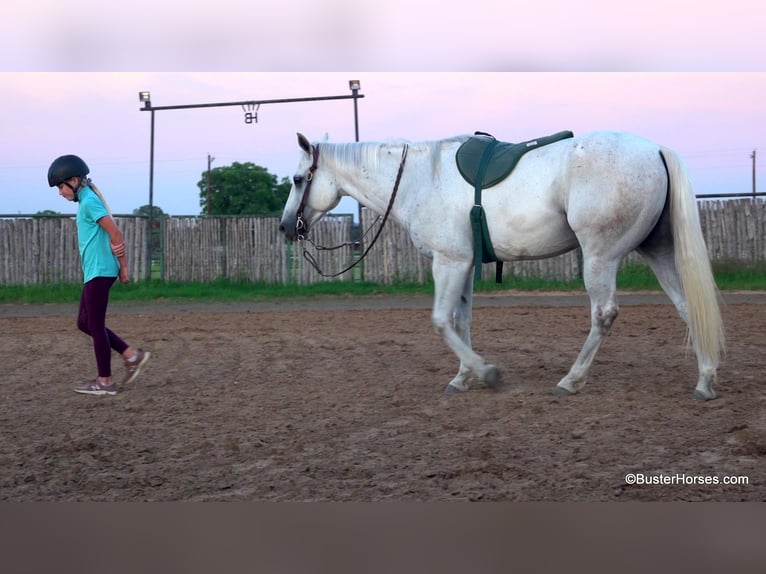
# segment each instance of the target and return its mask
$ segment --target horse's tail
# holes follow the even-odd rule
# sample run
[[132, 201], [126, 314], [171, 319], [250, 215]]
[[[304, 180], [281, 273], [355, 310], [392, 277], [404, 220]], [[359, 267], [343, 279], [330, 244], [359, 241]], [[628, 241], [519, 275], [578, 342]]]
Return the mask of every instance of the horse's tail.
[[723, 325], [718, 300], [718, 293], [700, 224], [698, 207], [686, 169], [676, 153], [666, 148], [661, 148], [660, 153], [669, 176], [670, 211], [675, 253], [675, 259], [687, 307], [689, 333], [692, 345], [698, 357], [707, 356], [712, 362], [712, 367], [717, 367], [721, 352], [725, 346]]

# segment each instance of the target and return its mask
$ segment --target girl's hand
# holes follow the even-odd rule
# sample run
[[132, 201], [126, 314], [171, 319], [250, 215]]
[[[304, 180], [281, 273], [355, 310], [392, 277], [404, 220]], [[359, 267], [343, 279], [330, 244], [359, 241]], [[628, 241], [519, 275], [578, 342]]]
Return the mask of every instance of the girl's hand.
[[125, 246], [124, 242], [122, 242], [118, 244], [110, 243], [110, 245], [111, 249], [114, 255], [119, 258], [125, 255]]
[[124, 284], [126, 284], [130, 282], [128, 271], [125, 267], [121, 267], [119, 273], [119, 281]]

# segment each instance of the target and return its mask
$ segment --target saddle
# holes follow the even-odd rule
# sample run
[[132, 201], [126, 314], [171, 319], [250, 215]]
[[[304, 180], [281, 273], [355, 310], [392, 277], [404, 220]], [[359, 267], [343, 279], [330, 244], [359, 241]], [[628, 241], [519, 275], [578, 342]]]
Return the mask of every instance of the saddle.
[[563, 131], [551, 135], [520, 143], [500, 142], [488, 133], [477, 132], [460, 146], [456, 153], [456, 163], [461, 176], [475, 188], [475, 202], [470, 214], [474, 241], [475, 264], [474, 275], [475, 280], [481, 279], [481, 263], [496, 262], [496, 283], [502, 283], [502, 261], [497, 261], [486, 224], [486, 218], [481, 202], [481, 191], [497, 184], [508, 177], [522, 156], [529, 151], [573, 136], [572, 131]]

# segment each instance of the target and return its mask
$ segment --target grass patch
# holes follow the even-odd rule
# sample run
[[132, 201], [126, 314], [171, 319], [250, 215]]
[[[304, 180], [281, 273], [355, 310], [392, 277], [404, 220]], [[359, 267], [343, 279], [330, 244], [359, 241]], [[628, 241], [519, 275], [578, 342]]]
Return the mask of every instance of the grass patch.
[[[187, 301], [192, 300], [225, 301], [254, 301], [284, 298], [308, 298], [320, 296], [366, 296], [400, 294], [429, 294], [433, 292], [432, 285], [403, 284], [383, 285], [366, 282], [323, 282], [310, 285], [278, 285], [222, 280], [207, 283], [146, 281], [124, 285], [117, 283], [110, 290], [110, 301], [115, 302]], [[82, 284], [66, 284], [17, 286], [0, 286], [0, 304], [78, 303], [81, 295]]]
[[[388, 285], [356, 281], [328, 281], [307, 285], [277, 285], [225, 280], [201, 283], [166, 282], [154, 280], [124, 285], [117, 283], [110, 292], [110, 301], [136, 302], [204, 300], [211, 301], [255, 301], [285, 298], [307, 298], [325, 296], [433, 295], [433, 282], [418, 284], [405, 282]], [[52, 284], [47, 285], [13, 286], [0, 286], [0, 304], [79, 303], [82, 288], [82, 284]], [[766, 265], [750, 266], [728, 263], [714, 264], [714, 273], [720, 290], [766, 290]], [[584, 287], [581, 280], [563, 281], [515, 277], [506, 272], [501, 285], [492, 280], [480, 281], [475, 284], [475, 292], [532, 291], [582, 291]], [[623, 267], [618, 275], [617, 284], [620, 290], [660, 290], [659, 284], [647, 265], [635, 263]]]
[[474, 283], [474, 292], [499, 292], [511, 290], [520, 291], [576, 291], [584, 289], [582, 280], [578, 279], [569, 281], [545, 279], [541, 278], [520, 277], [512, 276], [507, 273], [504, 273], [502, 284], [498, 284], [493, 280], [486, 280]]
[[753, 265], [745, 266], [739, 263], [733, 262], [723, 262], [714, 264], [713, 268], [717, 284], [720, 290], [766, 290], [766, 263], [760, 263]]
[[[493, 281], [484, 281], [475, 285], [476, 292], [487, 291], [501, 291], [509, 289], [523, 291], [584, 291], [584, 285], [582, 279], [578, 278], [567, 281], [561, 280], [553, 280], [541, 278], [533, 278], [515, 277], [506, 273], [503, 278], [503, 284], [498, 284]], [[620, 269], [617, 279], [617, 288], [623, 290], [660, 290], [661, 288], [656, 278], [648, 266], [640, 263], [631, 263]]]
[[631, 263], [623, 266], [618, 273], [617, 282], [618, 289], [630, 291], [633, 290], [662, 290], [655, 275], [647, 265], [639, 263]]

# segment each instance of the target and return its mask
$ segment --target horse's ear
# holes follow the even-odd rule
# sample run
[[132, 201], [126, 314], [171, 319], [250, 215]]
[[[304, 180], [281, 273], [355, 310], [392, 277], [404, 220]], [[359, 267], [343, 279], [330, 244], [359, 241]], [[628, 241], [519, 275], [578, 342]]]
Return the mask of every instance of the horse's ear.
[[323, 139], [324, 142], [329, 142], [329, 133], [326, 132]]
[[298, 141], [299, 145], [309, 156], [312, 152], [312, 148], [310, 143], [308, 139], [301, 133], [297, 133]]

